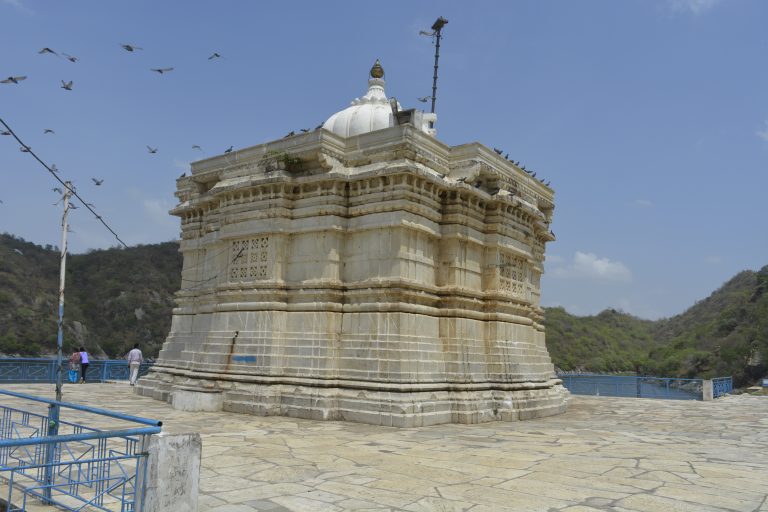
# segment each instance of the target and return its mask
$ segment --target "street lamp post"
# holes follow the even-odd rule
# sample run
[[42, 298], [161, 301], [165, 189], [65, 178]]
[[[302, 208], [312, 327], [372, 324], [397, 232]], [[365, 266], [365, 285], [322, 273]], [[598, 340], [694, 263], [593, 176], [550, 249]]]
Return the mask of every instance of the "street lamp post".
[[[56, 381], [56, 402], [49, 404], [47, 436], [58, 436], [60, 417], [60, 402], [62, 398], [63, 326], [63, 318], [66, 262], [67, 249], [68, 215], [70, 207], [69, 201], [73, 191], [72, 183], [67, 180], [63, 194], [62, 235], [60, 262], [60, 273], [58, 315], [57, 352], [55, 371]], [[45, 453], [46, 464], [44, 472], [44, 478], [46, 485], [43, 491], [43, 501], [48, 504], [52, 504], [52, 493], [56, 472], [54, 466], [58, 456], [58, 443], [46, 444]]]
[[431, 104], [431, 113], [435, 112], [436, 97], [438, 73], [438, 66], [441, 37], [441, 30], [449, 21], [440, 16], [434, 23], [431, 28], [432, 28], [435, 39], [435, 53], [434, 70], [432, 91]]
[[70, 208], [69, 201], [72, 194], [72, 182], [66, 181], [63, 197], [62, 236], [60, 262], [60, 276], [59, 287], [57, 347], [56, 374], [56, 400], [61, 402], [62, 394], [63, 330], [63, 320], [66, 264], [68, 223], [68, 213]]

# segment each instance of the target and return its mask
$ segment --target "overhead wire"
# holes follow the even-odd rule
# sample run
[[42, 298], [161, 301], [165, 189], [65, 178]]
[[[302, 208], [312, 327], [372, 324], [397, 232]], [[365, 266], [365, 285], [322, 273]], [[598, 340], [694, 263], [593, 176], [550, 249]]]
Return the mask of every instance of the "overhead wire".
[[128, 249], [127, 245], [119, 236], [90, 205], [90, 203], [86, 202], [77, 192], [73, 186], [70, 186], [57, 175], [57, 171], [55, 171], [44, 162], [29, 146], [25, 144], [8, 124], [0, 117], [0, 122], [22, 147], [23, 151], [30, 154], [60, 183], [90, 211], [118, 241], [121, 244]]
[[[24, 143], [11, 127], [0, 117], [0, 122], [21, 146], [25, 152], [31, 155], [63, 186], [87, 208], [113, 235], [126, 249], [128, 246], [118, 235], [91, 206], [91, 203], [86, 202], [77, 192], [73, 186], [68, 186], [66, 182], [59, 177], [56, 172], [40, 158], [28, 145]], [[182, 278], [183, 282], [198, 283], [198, 285], [180, 289], [180, 291], [189, 291], [201, 288], [203, 284], [211, 281], [219, 277], [219, 272], [215, 275], [206, 279], [198, 280]], [[212, 255], [205, 258], [202, 263], [188, 270], [192, 271], [203, 266], [209, 261], [217, 257], [221, 254], [229, 251], [228, 246]], [[233, 261], [238, 259], [242, 252], [242, 250], [235, 257]]]

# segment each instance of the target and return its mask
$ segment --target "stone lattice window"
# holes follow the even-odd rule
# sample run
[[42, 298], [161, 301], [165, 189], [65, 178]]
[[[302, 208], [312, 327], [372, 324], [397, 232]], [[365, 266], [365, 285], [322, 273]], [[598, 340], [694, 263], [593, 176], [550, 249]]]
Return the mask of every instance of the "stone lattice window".
[[270, 262], [269, 252], [270, 240], [268, 236], [232, 241], [231, 244], [229, 268], [229, 281], [250, 281], [266, 279], [270, 276], [269, 270]]
[[500, 266], [500, 280], [499, 287], [501, 291], [512, 295], [519, 298], [525, 298], [526, 264], [524, 259], [509, 254], [503, 253], [500, 256], [499, 268]]

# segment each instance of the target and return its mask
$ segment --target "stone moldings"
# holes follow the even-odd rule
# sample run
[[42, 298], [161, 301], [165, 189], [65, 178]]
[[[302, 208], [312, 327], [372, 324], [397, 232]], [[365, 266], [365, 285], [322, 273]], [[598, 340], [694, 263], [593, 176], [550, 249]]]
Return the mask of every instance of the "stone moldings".
[[[479, 143], [449, 147], [409, 125], [403, 125], [345, 138], [323, 129], [194, 163], [191, 175], [177, 180], [179, 205], [171, 212], [181, 218], [184, 265], [171, 330], [154, 369], [137, 385], [138, 393], [169, 401], [177, 390], [194, 405], [194, 390], [218, 392], [224, 410], [402, 426], [526, 419], [564, 412], [568, 394], [555, 376], [546, 347], [539, 296], [545, 242], [554, 239], [548, 228], [554, 206], [552, 191]], [[302, 165], [279, 168], [262, 164], [268, 154], [285, 154]]]

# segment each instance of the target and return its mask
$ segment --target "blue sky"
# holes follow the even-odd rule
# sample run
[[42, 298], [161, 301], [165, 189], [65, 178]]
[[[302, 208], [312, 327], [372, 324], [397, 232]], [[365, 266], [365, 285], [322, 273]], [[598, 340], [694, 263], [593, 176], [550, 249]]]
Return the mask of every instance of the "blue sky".
[[[0, 84], [0, 115], [45, 161], [54, 163], [129, 245], [176, 239], [179, 220], [166, 214], [174, 204], [175, 180], [193, 160], [279, 138], [292, 129], [312, 128], [365, 92], [367, 72], [377, 57], [387, 72], [387, 93], [409, 107], [431, 91], [433, 48], [428, 38], [417, 35], [440, 15], [448, 19], [442, 47], [438, 104], [438, 138], [451, 145], [474, 141], [501, 148], [551, 182], [557, 196], [553, 228], [558, 240], [549, 245], [542, 301], [584, 315], [612, 306], [645, 318], [671, 317], [703, 298], [737, 272], [768, 265], [768, 29], [768, 2], [741, 0], [678, 0], [475, 2], [212, 2], [134, 2], [0, 0], [0, 77], [27, 75], [21, 84]], [[40, 244], [58, 245], [60, 214], [52, 178], [8, 137], [0, 137], [0, 229]], [[82, 208], [72, 213], [71, 249], [76, 252], [115, 245], [115, 239]], [[45, 46], [80, 58], [78, 62], [36, 53]], [[173, 66], [175, 70], [161, 76], [148, 69]], [[125, 42], [145, 49], [131, 53], [120, 48]], [[71, 92], [60, 88], [60, 80], [75, 82]], [[91, 177], [105, 179], [101, 187], [94, 186]], [[208, 61], [214, 51], [225, 58]], [[159, 148], [149, 155], [145, 145]]]

